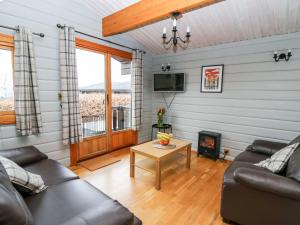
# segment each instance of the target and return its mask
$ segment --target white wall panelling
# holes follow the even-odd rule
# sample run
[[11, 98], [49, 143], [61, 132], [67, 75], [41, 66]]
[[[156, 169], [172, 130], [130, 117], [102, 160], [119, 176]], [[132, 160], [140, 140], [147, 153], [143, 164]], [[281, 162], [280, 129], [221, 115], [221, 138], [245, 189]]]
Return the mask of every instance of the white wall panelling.
[[[185, 72], [187, 76], [187, 84], [185, 93], [177, 95], [171, 107], [170, 118], [173, 125], [175, 136], [193, 141], [193, 148], [197, 149], [197, 132], [201, 130], [210, 130], [222, 133], [222, 151], [225, 147], [231, 150], [230, 157], [232, 158], [242, 151], [255, 139], [263, 139], [288, 142], [300, 133], [300, 33], [277, 36], [210, 47], [185, 51], [175, 54], [158, 55], [153, 58], [153, 72], [161, 72], [161, 63], [171, 63], [172, 72]], [[225, 64], [224, 73], [223, 93], [200, 93], [201, 65]], [[293, 55], [289, 62], [281, 61], [277, 63], [272, 59], [274, 50], [290, 48], [293, 50]], [[156, 119], [156, 109], [164, 104], [160, 94], [153, 93], [153, 120]], [[169, 102], [172, 96], [168, 96]]]
[[[38, 78], [39, 85], [43, 126], [43, 132], [40, 136], [20, 137], [16, 136], [15, 126], [0, 126], [0, 150], [3, 149], [29, 145], [34, 145], [49, 155], [49, 157], [57, 160], [62, 163], [67, 165], [69, 162], [69, 148], [62, 145], [61, 122], [61, 113], [60, 104], [58, 100], [58, 93], [60, 89], [59, 66], [58, 31], [56, 23], [67, 24], [73, 26], [78, 30], [94, 35], [100, 36], [101, 32], [101, 15], [85, 6], [84, 6], [80, 0], [62, 0], [58, 1], [44, 0], [43, 1], [35, 0], [20, 1], [16, 0], [8, 0], [0, 3], [0, 24], [10, 26], [23, 25], [29, 27], [32, 31], [45, 33], [45, 38], [34, 37]], [[151, 97], [150, 90], [146, 88], [145, 101], [145, 107], [143, 117], [146, 127], [151, 123]], [[151, 65], [152, 61], [151, 52], [145, 56], [145, 85], [150, 81]], [[111, 40], [133, 47], [144, 47], [133, 41], [128, 40], [121, 36], [114, 36]], [[149, 128], [144, 127], [142, 131], [139, 135], [141, 140], [149, 139], [150, 133]], [[4, 29], [0, 29], [0, 33], [13, 34], [8, 30]], [[98, 43], [106, 44], [103, 41]], [[89, 40], [95, 41], [93, 38]]]

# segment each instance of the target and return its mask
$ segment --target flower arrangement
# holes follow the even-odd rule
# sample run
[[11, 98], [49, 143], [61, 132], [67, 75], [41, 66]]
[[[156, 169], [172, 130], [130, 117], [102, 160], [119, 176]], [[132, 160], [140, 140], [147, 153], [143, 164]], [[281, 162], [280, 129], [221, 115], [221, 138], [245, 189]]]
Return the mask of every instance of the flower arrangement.
[[158, 127], [163, 127], [163, 117], [165, 113], [165, 109], [163, 108], [159, 108], [157, 111], [157, 115], [158, 119], [157, 124]]

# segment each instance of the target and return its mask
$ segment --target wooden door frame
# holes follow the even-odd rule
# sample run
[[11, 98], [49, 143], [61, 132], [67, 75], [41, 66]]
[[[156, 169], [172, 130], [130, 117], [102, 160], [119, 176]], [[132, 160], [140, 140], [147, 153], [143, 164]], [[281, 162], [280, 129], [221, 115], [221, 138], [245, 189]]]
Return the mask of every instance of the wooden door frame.
[[105, 66], [106, 64], [106, 70], [105, 68], [106, 74], [105, 76], [106, 78], [105, 82], [106, 81], [105, 85], [106, 89], [105, 93], [106, 95], [106, 113], [107, 113], [106, 117], [106, 121], [107, 143], [107, 151], [109, 152], [111, 149], [112, 137], [111, 139], [112, 131], [112, 97], [111, 90], [112, 92], [111, 77], [111, 54], [107, 53], [105, 61], [106, 61]]
[[114, 48], [107, 46], [103, 45], [77, 37], [76, 40], [76, 47], [81, 49], [93, 51], [98, 53], [114, 55], [114, 56], [118, 56], [122, 58], [126, 58], [127, 59], [132, 60], [132, 53]]
[[[113, 132], [112, 127], [112, 94], [111, 71], [111, 60], [112, 56], [116, 56], [127, 59], [132, 60], [132, 53], [113, 48], [99, 44], [79, 38], [76, 38], [76, 48], [90, 51], [98, 53], [103, 54], [105, 58], [105, 105], [106, 109], [105, 110], [106, 114], [105, 119], [106, 117], [106, 146], [107, 152], [113, 151], [117, 149], [112, 149], [112, 135], [120, 133], [118, 132]], [[80, 160], [78, 152], [79, 152], [79, 144], [71, 144], [70, 147], [70, 166], [75, 166], [78, 162]], [[132, 144], [137, 144], [137, 132], [130, 129], [126, 129], [128, 130], [120, 131], [121, 133], [131, 132], [132, 140]], [[105, 135], [99, 135], [100, 137]]]

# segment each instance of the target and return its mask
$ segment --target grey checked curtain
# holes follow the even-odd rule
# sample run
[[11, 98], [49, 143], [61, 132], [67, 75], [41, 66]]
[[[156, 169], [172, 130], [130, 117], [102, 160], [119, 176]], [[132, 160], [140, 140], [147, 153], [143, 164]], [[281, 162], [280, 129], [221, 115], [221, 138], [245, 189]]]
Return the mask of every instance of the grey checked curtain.
[[26, 28], [22, 27], [18, 27], [18, 31], [15, 33], [14, 40], [15, 44], [14, 57], [14, 82], [16, 122], [16, 127], [18, 135], [24, 136], [41, 133], [42, 128], [42, 124], [40, 108], [37, 75], [35, 61], [35, 56], [33, 46], [32, 34], [30, 30]]
[[132, 129], [139, 131], [142, 125], [142, 116], [143, 96], [143, 53], [139, 50], [138, 49], [134, 52], [132, 62]]
[[82, 141], [82, 133], [79, 100], [78, 77], [77, 73], [76, 58], [76, 53], [75, 32], [74, 28], [65, 26], [64, 28], [60, 30], [60, 65], [61, 87], [62, 114], [63, 138], [63, 142], [65, 145], [69, 144], [73, 144]]

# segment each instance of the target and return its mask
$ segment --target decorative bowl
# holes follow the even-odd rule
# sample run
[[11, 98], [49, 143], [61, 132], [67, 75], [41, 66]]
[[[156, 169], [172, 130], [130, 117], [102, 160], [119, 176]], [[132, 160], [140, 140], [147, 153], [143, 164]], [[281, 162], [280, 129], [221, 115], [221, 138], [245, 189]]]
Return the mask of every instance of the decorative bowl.
[[160, 144], [164, 146], [169, 145], [170, 141], [171, 140], [160, 140]]

